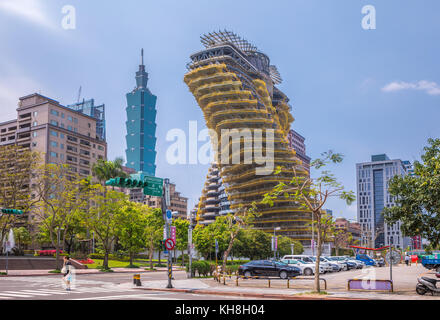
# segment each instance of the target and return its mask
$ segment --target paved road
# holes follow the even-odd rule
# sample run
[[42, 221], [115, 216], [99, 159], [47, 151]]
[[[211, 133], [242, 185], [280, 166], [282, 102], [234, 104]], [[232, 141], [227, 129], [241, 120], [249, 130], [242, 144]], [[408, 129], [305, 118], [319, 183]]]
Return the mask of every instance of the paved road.
[[[213, 295], [204, 295], [174, 292], [150, 291], [144, 291], [133, 289], [131, 284], [132, 280], [132, 274], [116, 274], [107, 273], [103, 274], [99, 274], [77, 275], [73, 283], [71, 291], [66, 291], [60, 276], [50, 276], [20, 277], [0, 278], [0, 301], [5, 300], [171, 300], [227, 300], [248, 299], [243, 298]], [[166, 272], [142, 273], [142, 281], [155, 280], [166, 280], [167, 276]], [[175, 272], [174, 279], [186, 279], [185, 272]]]

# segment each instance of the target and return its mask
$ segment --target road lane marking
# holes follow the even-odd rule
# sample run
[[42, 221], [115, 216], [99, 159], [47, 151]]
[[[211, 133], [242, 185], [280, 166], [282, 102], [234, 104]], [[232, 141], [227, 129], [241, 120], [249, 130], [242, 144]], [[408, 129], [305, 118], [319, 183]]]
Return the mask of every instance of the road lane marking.
[[69, 293], [65, 291], [49, 290], [40, 289], [36, 290], [19, 290], [22, 292], [26, 294], [27, 293], [37, 295], [48, 295], [63, 294], [67, 294]]
[[[8, 291], [6, 292], [2, 292], [1, 291], [0, 296], [4, 296], [19, 297], [19, 298], [21, 297], [25, 298], [32, 297], [31, 295], [20, 294], [17, 292], [12, 291]], [[7, 293], [10, 292], [12, 293]]]
[[156, 294], [135, 294], [131, 295], [117, 295], [113, 296], [95, 297], [82, 298], [72, 299], [70, 300], [115, 300], [123, 298], [132, 298], [136, 299], [153, 300], [182, 300], [184, 299], [180, 299], [171, 297], [168, 298], [164, 297], [159, 297], [158, 298]]

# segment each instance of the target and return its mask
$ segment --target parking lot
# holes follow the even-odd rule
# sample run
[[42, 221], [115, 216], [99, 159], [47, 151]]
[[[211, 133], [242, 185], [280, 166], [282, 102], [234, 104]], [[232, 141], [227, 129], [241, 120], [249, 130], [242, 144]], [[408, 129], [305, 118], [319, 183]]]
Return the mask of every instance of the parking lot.
[[[325, 279], [327, 286], [327, 290], [332, 291], [347, 291], [347, 284], [349, 279], [365, 279], [390, 280], [390, 269], [387, 265], [386, 267], [366, 267], [362, 269], [355, 269], [344, 271], [321, 274], [320, 278]], [[288, 281], [275, 277], [270, 277], [270, 283], [266, 276], [258, 279], [245, 279], [241, 277], [237, 278], [236, 276], [221, 278], [220, 282], [230, 286], [237, 286], [238, 280], [238, 286], [242, 287], [275, 288], [280, 288], [301, 289], [308, 289], [313, 290], [314, 281], [313, 283], [314, 276], [304, 276], [302, 275]], [[393, 265], [392, 272], [393, 285], [395, 293], [404, 294], [416, 294], [415, 289], [417, 282], [417, 278], [421, 276], [435, 277], [435, 272], [427, 270], [421, 264], [406, 266], [405, 264]], [[321, 283], [321, 289], [325, 289], [323, 280]]]

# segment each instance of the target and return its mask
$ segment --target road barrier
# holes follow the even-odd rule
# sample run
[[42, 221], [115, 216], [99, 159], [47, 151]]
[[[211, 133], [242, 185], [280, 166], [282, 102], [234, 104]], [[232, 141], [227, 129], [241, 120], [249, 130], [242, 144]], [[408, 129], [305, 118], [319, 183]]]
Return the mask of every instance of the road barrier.
[[389, 292], [393, 292], [393, 282], [390, 280], [363, 279], [349, 279], [347, 285], [347, 290], [350, 291], [372, 291]]
[[133, 277], [133, 284], [137, 286], [141, 286], [140, 274], [134, 274]]
[[[316, 279], [312, 278], [308, 278], [298, 277], [283, 279], [265, 277], [255, 276], [247, 277], [240, 275], [236, 274], [235, 283], [236, 286], [239, 286], [239, 279], [245, 280], [249, 279], [254, 280], [267, 280], [267, 285], [270, 289], [272, 284], [271, 281], [282, 281], [286, 280], [286, 288], [290, 288], [294, 286], [291, 286], [291, 281], [300, 280], [304, 280], [313, 281]], [[214, 274], [214, 280], [215, 280], [220, 283], [223, 283], [223, 285], [226, 285], [226, 277], [228, 276], [231, 280], [231, 274], [227, 275], [221, 274]], [[326, 279], [322, 278], [319, 280], [324, 282], [324, 290], [327, 290], [327, 284]]]

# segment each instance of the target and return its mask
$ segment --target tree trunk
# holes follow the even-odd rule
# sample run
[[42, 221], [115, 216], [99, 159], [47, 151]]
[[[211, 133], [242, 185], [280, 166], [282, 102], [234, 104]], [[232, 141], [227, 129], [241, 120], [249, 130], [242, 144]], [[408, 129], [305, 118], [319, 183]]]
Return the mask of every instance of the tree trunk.
[[161, 249], [159, 249], [158, 262], [159, 265], [161, 265]]
[[104, 247], [104, 256], [103, 265], [103, 269], [107, 270], [109, 269], [108, 262], [109, 251], [107, 247], [105, 245]]
[[181, 250], [182, 260], [182, 268], [184, 265], [184, 250]]
[[231, 238], [227, 249], [224, 253], [223, 257], [222, 272], [224, 273], [226, 269], [226, 265], [227, 259], [231, 250], [232, 250], [233, 244], [236, 236], [238, 232], [236, 233], [231, 235]]
[[129, 254], [130, 262], [129, 266], [130, 264], [130, 267], [133, 267], [133, 252], [130, 251]]
[[317, 243], [318, 247], [317, 248], [317, 252], [315, 268], [315, 276], [314, 283], [315, 291], [319, 293], [320, 291], [320, 276], [319, 269], [321, 253], [322, 248], [321, 237], [321, 222], [319, 218], [318, 217], [317, 230]]
[[150, 241], [149, 255], [150, 265], [150, 269], [153, 269], [153, 261], [154, 245], [153, 240]]
[[56, 257], [55, 255], [56, 261], [56, 270], [60, 270], [61, 269], [60, 267], [59, 256], [60, 258], [59, 253], [59, 246], [60, 248], [58, 241], [55, 247], [56, 249]]

